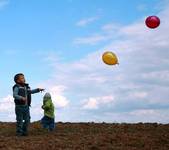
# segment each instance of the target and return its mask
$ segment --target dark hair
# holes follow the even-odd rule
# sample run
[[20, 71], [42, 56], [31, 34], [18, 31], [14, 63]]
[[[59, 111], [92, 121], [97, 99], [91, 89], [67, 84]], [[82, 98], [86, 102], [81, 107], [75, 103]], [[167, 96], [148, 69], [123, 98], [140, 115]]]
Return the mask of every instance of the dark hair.
[[19, 77], [20, 76], [24, 76], [24, 74], [23, 73], [19, 73], [15, 75], [14, 78], [15, 83], [17, 83], [17, 81]]

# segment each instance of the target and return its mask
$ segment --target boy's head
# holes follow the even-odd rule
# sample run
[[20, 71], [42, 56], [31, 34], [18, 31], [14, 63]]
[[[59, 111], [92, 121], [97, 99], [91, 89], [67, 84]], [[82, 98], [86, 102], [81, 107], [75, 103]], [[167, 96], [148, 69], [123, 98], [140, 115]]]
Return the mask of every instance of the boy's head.
[[20, 73], [19, 73], [15, 75], [14, 78], [15, 83], [22, 84], [26, 83], [25, 82], [25, 79], [24, 74]]

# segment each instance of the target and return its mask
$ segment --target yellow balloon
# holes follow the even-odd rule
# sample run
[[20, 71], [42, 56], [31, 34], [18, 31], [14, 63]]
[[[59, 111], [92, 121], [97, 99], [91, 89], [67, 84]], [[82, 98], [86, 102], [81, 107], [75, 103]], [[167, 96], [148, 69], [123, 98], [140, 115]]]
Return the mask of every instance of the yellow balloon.
[[118, 59], [117, 56], [112, 52], [108, 51], [106, 52], [102, 55], [102, 59], [105, 64], [110, 65], [115, 65], [120, 63], [118, 63]]

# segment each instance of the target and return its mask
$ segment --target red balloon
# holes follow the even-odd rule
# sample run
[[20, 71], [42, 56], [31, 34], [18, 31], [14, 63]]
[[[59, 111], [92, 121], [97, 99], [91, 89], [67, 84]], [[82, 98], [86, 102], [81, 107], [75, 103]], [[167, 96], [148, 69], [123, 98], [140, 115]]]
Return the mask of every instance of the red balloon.
[[156, 16], [151, 16], [147, 17], [145, 22], [147, 26], [148, 27], [153, 29], [158, 27], [160, 24], [160, 19]]

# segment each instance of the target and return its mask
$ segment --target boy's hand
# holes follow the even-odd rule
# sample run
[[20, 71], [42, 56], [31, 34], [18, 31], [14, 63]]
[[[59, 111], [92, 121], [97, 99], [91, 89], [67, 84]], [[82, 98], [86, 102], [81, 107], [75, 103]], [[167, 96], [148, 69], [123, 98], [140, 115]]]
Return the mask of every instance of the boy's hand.
[[37, 89], [41, 92], [45, 91], [45, 89], [39, 88]]
[[24, 101], [28, 100], [24, 97], [21, 99]]
[[21, 100], [23, 100], [21, 101], [25, 103], [27, 100], [24, 96]]

